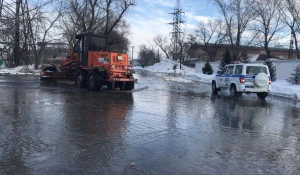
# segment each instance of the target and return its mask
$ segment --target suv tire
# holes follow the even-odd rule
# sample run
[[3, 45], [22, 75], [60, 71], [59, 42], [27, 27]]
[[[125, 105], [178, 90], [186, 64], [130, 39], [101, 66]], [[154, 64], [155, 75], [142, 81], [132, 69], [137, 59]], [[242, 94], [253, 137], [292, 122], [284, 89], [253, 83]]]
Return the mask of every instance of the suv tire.
[[214, 80], [212, 83], [212, 90], [213, 94], [217, 95], [218, 91], [217, 87], [216, 86], [216, 82]]
[[267, 92], [260, 92], [262, 93], [257, 93], [258, 98], [263, 99], [265, 99], [266, 96], [267, 98], [268, 94]]
[[237, 96], [237, 92], [236, 87], [235, 85], [231, 85], [230, 88], [230, 96], [232, 97], [236, 97]]

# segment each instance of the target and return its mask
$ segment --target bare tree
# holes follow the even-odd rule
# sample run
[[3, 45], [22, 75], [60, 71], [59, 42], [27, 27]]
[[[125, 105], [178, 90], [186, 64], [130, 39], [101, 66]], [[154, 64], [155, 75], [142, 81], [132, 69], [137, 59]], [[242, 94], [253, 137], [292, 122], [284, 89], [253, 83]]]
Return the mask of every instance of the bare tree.
[[300, 8], [298, 0], [286, 0], [280, 5], [279, 3], [278, 7], [283, 23], [289, 27], [291, 31], [291, 36], [294, 38], [297, 56], [297, 59], [300, 59], [300, 55], [299, 51], [297, 35], [296, 36], [296, 31], [299, 30], [300, 18], [299, 17], [300, 12], [299, 8]]
[[[82, 0], [76, 1], [72, 0], [68, 0], [65, 4], [65, 8], [66, 10], [61, 21], [63, 31], [65, 36], [69, 42], [74, 43], [73, 39], [74, 35], [82, 32], [103, 34], [108, 36], [108, 41], [110, 45], [123, 43], [124, 44], [129, 43], [128, 40], [124, 34], [124, 30], [122, 30], [121, 26], [126, 27], [122, 21], [123, 16], [128, 9], [136, 4], [135, 0]], [[122, 50], [128, 50], [128, 44], [127, 46]], [[129, 33], [128, 29], [126, 35], [128, 35]]]
[[140, 65], [144, 68], [145, 66], [152, 65], [156, 62], [157, 59], [155, 57], [155, 52], [153, 46], [148, 46], [148, 47], [145, 45], [140, 45], [139, 48], [138, 57], [138, 61]]
[[[29, 42], [32, 52], [34, 56], [33, 60], [35, 69], [38, 69], [39, 65], [44, 62], [42, 61], [46, 58], [42, 57], [43, 52], [45, 47], [51, 38], [49, 34], [50, 31], [54, 26], [55, 28], [55, 24], [61, 16], [62, 10], [61, 11], [62, 3], [59, 4], [58, 10], [52, 11], [51, 10], [51, 14], [55, 14], [55, 16], [49, 17], [48, 18], [49, 14], [45, 12], [47, 11], [45, 9], [39, 8], [35, 8], [35, 10], [33, 10], [29, 9], [29, 6], [40, 6], [40, 4], [33, 5], [29, 5], [27, 0], [24, 1], [24, 6], [26, 13], [26, 19], [27, 23], [23, 25], [26, 25], [28, 29], [27, 29], [30, 34]], [[39, 48], [38, 49], [37, 42], [41, 43]], [[54, 7], [55, 4], [50, 4]], [[49, 7], [50, 6], [45, 7], [48, 9]], [[25, 43], [27, 42], [25, 39]]]
[[208, 20], [208, 22], [200, 22], [197, 30], [196, 31], [196, 35], [200, 41], [200, 43], [203, 43], [204, 45], [204, 49], [208, 56], [209, 60], [206, 61], [214, 61], [218, 52], [219, 47], [220, 49], [220, 44], [223, 44], [226, 34], [223, 32], [225, 27], [227, 26], [224, 26], [221, 20]]
[[116, 26], [114, 30], [112, 30], [108, 36], [108, 40], [109, 50], [113, 52], [125, 53], [129, 51], [128, 47], [130, 44], [130, 42], [127, 36], [129, 35], [130, 31], [130, 26], [125, 20], [121, 20]]
[[[4, 46], [6, 53], [1, 53], [3, 57], [6, 56], [5, 64], [10, 67], [18, 66], [24, 64], [28, 65], [28, 64], [32, 63], [32, 51], [37, 49], [32, 49], [40, 37], [43, 33], [46, 39], [46, 33], [42, 32], [43, 28], [42, 26], [46, 26], [50, 28], [48, 28], [49, 31], [52, 25], [48, 26], [47, 21], [43, 16], [45, 12], [52, 4], [53, 0], [37, 1], [18, 0], [14, 2], [1, 1], [1, 5], [0, 26], [0, 41]], [[31, 1], [31, 4], [27, 3]]]
[[265, 49], [267, 56], [270, 57], [269, 43], [274, 39], [275, 34], [279, 31], [284, 28], [284, 25], [282, 25], [282, 22], [278, 7], [279, 6], [281, 6], [281, 0], [253, 0], [252, 2], [253, 6], [252, 7], [255, 12], [257, 16], [255, 19], [256, 23], [257, 21], [256, 30], [259, 32], [263, 35], [263, 45]]
[[157, 46], [164, 52], [168, 60], [169, 59], [170, 59], [171, 46], [169, 42], [168, 44], [168, 40], [167, 37], [163, 37], [162, 35], [159, 35], [155, 36], [153, 40], [156, 45]]
[[20, 9], [21, 3], [22, 1], [20, 0], [16, 0], [16, 5], [15, 22], [15, 27], [14, 44], [14, 66], [19, 66], [20, 64], [19, 55], [20, 57]]
[[[44, 32], [43, 30], [41, 42], [42, 44], [36, 57], [35, 58], [35, 69], [38, 69], [38, 65], [41, 63], [43, 63], [43, 58], [42, 60], [41, 55], [46, 45], [46, 38], [48, 34], [50, 29], [51, 29], [61, 16], [61, 5], [59, 9], [57, 12], [56, 18], [55, 16], [54, 19], [48, 20], [48, 24], [43, 23], [45, 24], [43, 26]], [[36, 50], [33, 51], [36, 52]]]
[[250, 0], [210, 0], [217, 4], [224, 18], [227, 30], [226, 29], [226, 34], [229, 39], [229, 42], [231, 46], [231, 51], [233, 56], [233, 60], [238, 60], [240, 56], [240, 51], [239, 51], [243, 34], [247, 28], [248, 23], [252, 20], [253, 20], [255, 16], [254, 15], [252, 7], [251, 9], [251, 4]]
[[191, 59], [191, 58], [197, 56], [195, 57], [199, 58], [199, 50], [196, 36], [192, 35], [193, 34], [188, 34], [186, 41], [184, 43], [184, 50], [185, 58], [187, 58], [183, 61], [187, 61]]
[[14, 58], [18, 57], [14, 57], [13, 50], [18, 50], [19, 47], [15, 46], [15, 40], [20, 40], [16, 38], [17, 29], [16, 31], [15, 28], [15, 14], [16, 9], [14, 9], [14, 3], [9, 3], [5, 1], [1, 1], [1, 7], [0, 26], [0, 40], [3, 47], [1, 54], [2, 60], [4, 61], [5, 65], [9, 67], [13, 67], [14, 65]]

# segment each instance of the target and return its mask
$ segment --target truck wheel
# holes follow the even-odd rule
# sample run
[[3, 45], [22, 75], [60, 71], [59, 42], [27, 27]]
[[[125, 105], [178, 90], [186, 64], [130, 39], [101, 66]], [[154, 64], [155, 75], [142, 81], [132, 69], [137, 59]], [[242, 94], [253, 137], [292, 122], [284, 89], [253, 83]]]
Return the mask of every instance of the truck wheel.
[[262, 93], [257, 93], [257, 97], [264, 100], [265, 98], [266, 96], [267, 98], [268, 94], [267, 92], [260, 92]]
[[125, 82], [120, 81], [116, 81], [115, 84], [115, 88], [119, 88], [121, 90], [125, 90]]
[[82, 72], [78, 73], [76, 77], [75, 84], [76, 88], [83, 89], [81, 88], [86, 88], [86, 74]]
[[134, 89], [134, 82], [127, 82], [126, 81], [124, 90], [130, 90]]
[[112, 82], [110, 82], [106, 84], [108, 90], [112, 90], [113, 89], [112, 86]]
[[90, 73], [88, 74], [87, 85], [87, 89], [91, 91], [96, 91], [100, 90], [103, 84], [103, 82], [100, 76], [94, 73]]

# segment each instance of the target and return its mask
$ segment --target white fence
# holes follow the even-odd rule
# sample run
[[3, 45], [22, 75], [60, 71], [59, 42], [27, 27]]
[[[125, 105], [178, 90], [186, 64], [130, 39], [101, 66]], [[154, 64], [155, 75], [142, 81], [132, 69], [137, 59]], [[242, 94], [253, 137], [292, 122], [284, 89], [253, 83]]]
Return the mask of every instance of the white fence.
[[[295, 68], [299, 65], [300, 65], [300, 60], [281, 60], [279, 61], [272, 61], [273, 66], [275, 66], [276, 70], [276, 75], [277, 79], [286, 79], [290, 77], [292, 73], [294, 73]], [[198, 62], [196, 63], [195, 72], [198, 73], [202, 73], [202, 69], [205, 63], [206, 62]], [[219, 67], [220, 62], [210, 62], [211, 65], [213, 69], [214, 73], [215, 73], [219, 70], [218, 65]], [[262, 64], [265, 62], [251, 62], [254, 63], [258, 63]]]

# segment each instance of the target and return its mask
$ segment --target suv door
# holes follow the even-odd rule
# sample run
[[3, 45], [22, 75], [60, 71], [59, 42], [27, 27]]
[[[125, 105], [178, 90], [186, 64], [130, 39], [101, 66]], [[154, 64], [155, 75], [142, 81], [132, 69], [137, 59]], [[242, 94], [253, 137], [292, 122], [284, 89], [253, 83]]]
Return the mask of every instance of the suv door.
[[218, 76], [217, 75], [216, 80], [219, 88], [220, 86], [221, 88], [225, 86], [225, 82], [223, 81], [225, 81], [225, 77], [227, 69], [228, 66], [224, 66], [223, 70], [222, 70]]
[[224, 80], [224, 87], [229, 88], [233, 73], [234, 67], [234, 65], [230, 65], [232, 66], [228, 66]]

